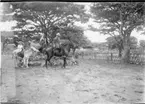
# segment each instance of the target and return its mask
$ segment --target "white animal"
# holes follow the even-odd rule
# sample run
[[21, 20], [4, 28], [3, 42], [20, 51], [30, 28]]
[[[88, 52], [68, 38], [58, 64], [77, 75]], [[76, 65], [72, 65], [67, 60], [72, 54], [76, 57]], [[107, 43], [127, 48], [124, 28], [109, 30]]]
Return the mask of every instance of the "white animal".
[[[22, 45], [18, 45], [18, 48], [12, 52], [12, 58], [16, 59], [14, 61], [15, 67], [17, 67], [19, 62], [22, 61], [24, 66], [26, 66], [28, 69], [28, 65], [30, 56], [34, 55], [38, 52], [39, 52], [37, 49], [32, 46], [29, 48], [25, 50], [24, 49]], [[20, 53], [23, 49], [24, 52], [20, 54]]]
[[29, 68], [28, 64], [29, 62], [30, 56], [34, 55], [39, 52], [38, 50], [33, 47], [28, 48], [30, 49], [24, 51], [23, 63], [25, 67], [26, 66], [28, 68]]

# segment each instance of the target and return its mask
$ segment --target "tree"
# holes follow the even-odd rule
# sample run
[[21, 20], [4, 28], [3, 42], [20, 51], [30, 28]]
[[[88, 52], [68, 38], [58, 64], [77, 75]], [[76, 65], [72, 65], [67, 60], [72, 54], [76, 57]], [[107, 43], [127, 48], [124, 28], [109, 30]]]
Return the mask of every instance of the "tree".
[[[118, 53], [119, 51], [118, 56], [121, 57], [122, 57], [122, 52], [124, 48], [123, 44], [123, 40], [120, 36], [120, 35], [117, 36], [109, 37], [106, 39], [108, 44], [108, 48], [111, 49], [118, 49]], [[132, 36], [130, 38], [130, 44], [129, 42], [130, 48], [131, 49], [135, 49], [137, 46], [137, 38], [136, 38]]]
[[84, 45], [88, 43], [89, 42], [88, 38], [84, 36], [84, 31], [81, 27], [75, 26], [69, 26], [71, 27], [67, 27], [63, 29], [63, 34], [62, 32], [63, 36], [62, 38], [67, 39], [71, 41], [75, 44], [77, 45], [77, 47], [83, 46]]
[[130, 42], [129, 46], [130, 44], [130, 49], [137, 49], [138, 45], [137, 46], [138, 42], [138, 41], [136, 37], [132, 36], [130, 38]]
[[80, 47], [82, 47], [86, 45], [89, 45], [91, 43], [88, 39], [88, 38], [84, 36], [84, 31], [81, 27], [75, 26], [66, 26], [68, 27], [63, 27], [61, 32], [62, 36], [62, 39], [66, 39], [70, 41], [73, 45], [73, 54], [74, 54], [76, 49]]
[[85, 13], [84, 6], [82, 5], [76, 5], [72, 3], [65, 3], [47, 2], [43, 3], [41, 2], [37, 2], [33, 3], [29, 2], [23, 2], [19, 3], [11, 3], [14, 13], [14, 18], [17, 22], [17, 26], [15, 28], [19, 29], [19, 31], [15, 34], [17, 34], [22, 37], [27, 38], [29, 37], [30, 38], [38, 34], [44, 34], [45, 40], [46, 40], [46, 44], [48, 44], [48, 38], [52, 44], [53, 39], [55, 36], [56, 32], [60, 32], [63, 28], [73, 24], [76, 21], [80, 21], [81, 19], [84, 23], [88, 18], [87, 14], [86, 16]]
[[130, 36], [132, 31], [138, 27], [143, 25], [144, 23], [144, 13], [145, 3], [141, 2], [118, 2], [110, 3], [112, 2], [108, 2], [106, 3], [94, 3], [92, 7], [91, 8], [91, 12], [93, 15], [94, 20], [95, 18], [95, 22], [100, 23], [100, 25], [101, 25], [99, 29], [96, 29], [101, 32], [99, 33], [105, 34], [116, 35], [120, 35], [120, 36], [123, 40], [123, 45], [124, 49], [123, 51], [123, 55], [122, 59], [124, 63], [129, 63], [130, 55], [130, 44], [129, 46], [130, 40]]
[[141, 46], [144, 50], [145, 48], [145, 40], [140, 40], [139, 42], [140, 44], [140, 48]]
[[117, 36], [109, 37], [106, 39], [108, 44], [108, 48], [111, 49], [118, 49], [119, 53], [118, 54], [119, 57], [122, 57], [123, 43], [123, 42], [120, 36], [119, 35]]

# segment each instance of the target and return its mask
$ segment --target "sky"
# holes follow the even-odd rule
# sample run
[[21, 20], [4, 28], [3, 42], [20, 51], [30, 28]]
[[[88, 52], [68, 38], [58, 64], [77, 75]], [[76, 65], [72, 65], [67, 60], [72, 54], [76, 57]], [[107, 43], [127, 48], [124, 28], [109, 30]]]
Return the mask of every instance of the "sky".
[[[76, 25], [83, 27], [85, 31], [84, 30], [84, 35], [88, 37], [89, 40], [91, 40], [91, 42], [105, 42], [107, 37], [109, 37], [109, 36], [101, 34], [98, 33], [100, 32], [96, 32], [89, 30], [87, 30], [88, 25], [92, 25], [97, 27], [99, 25], [95, 23], [94, 23], [92, 19], [90, 19], [88, 23], [82, 24], [78, 22], [76, 22]], [[5, 31], [5, 30], [9, 31], [12, 30], [11, 27], [16, 25], [16, 21], [12, 21], [8, 22], [0, 22], [0, 31]], [[141, 40], [145, 40], [145, 34], [144, 36], [142, 35], [138, 35], [141, 33], [134, 31], [133, 31], [131, 35], [132, 36], [134, 36], [139, 40], [137, 41]], [[89, 7], [90, 3], [81, 3], [83, 2], [77, 4], [84, 5], [85, 5], [85, 7], [88, 13], [89, 11]], [[2, 13], [2, 3], [0, 3], [0, 16]]]

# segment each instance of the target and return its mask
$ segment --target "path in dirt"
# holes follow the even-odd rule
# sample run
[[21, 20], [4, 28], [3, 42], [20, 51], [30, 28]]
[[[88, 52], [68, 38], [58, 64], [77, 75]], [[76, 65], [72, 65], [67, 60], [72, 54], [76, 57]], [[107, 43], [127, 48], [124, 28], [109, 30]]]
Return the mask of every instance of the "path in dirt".
[[31, 103], [32, 104], [129, 104], [137, 102], [142, 102], [143, 100], [144, 77], [143, 71], [142, 67], [133, 66], [117, 65], [102, 64], [94, 61], [92, 60], [81, 60], [79, 66], [68, 66], [68, 68], [64, 69], [62, 69], [59, 67], [54, 68], [50, 67], [46, 70], [45, 68], [40, 67], [22, 70], [23, 69], [18, 69], [16, 74], [17, 82], [17, 99], [18, 99], [25, 104]]

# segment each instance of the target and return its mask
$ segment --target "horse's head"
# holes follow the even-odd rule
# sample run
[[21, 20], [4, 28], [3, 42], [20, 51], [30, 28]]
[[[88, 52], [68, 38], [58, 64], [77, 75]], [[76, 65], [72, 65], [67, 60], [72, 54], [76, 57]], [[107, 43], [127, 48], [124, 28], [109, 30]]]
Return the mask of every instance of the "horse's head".
[[38, 49], [39, 51], [39, 52], [43, 53], [43, 47], [42, 46]]

